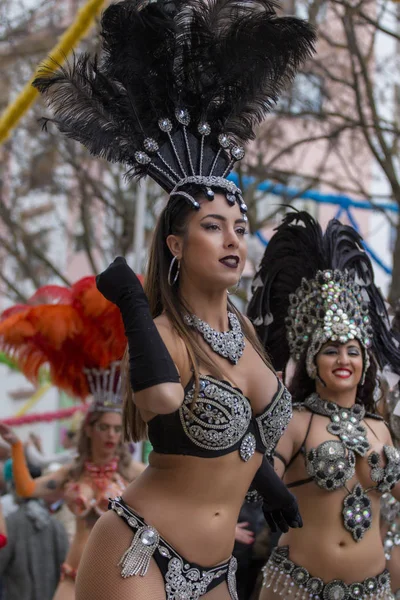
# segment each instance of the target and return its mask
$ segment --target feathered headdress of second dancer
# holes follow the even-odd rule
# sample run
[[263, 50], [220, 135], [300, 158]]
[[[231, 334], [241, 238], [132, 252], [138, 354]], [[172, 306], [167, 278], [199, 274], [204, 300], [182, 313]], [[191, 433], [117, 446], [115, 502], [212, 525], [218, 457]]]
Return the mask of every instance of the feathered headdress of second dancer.
[[104, 298], [97, 289], [94, 275], [80, 280], [70, 287], [51, 285], [42, 287], [24, 304], [18, 304], [4, 311], [0, 319], [0, 348], [12, 357], [26, 377], [37, 384], [42, 366], [48, 366], [52, 383], [74, 397], [84, 400], [90, 395], [94, 398], [89, 410], [102, 411], [122, 411], [121, 395], [120, 362], [126, 346], [126, 340], [122, 319], [118, 308]]
[[313, 50], [315, 35], [311, 26], [295, 17], [278, 18], [273, 0], [160, 0], [152, 1], [125, 0], [107, 7], [101, 21], [103, 52], [100, 60], [84, 54], [54, 73], [45, 68], [33, 85], [46, 96], [54, 114], [53, 121], [61, 132], [85, 145], [93, 155], [128, 165], [128, 176], [140, 177], [148, 174], [172, 197], [181, 196], [195, 208], [200, 208], [195, 196], [201, 191], [211, 201], [216, 190], [223, 192], [230, 204], [238, 203], [242, 212], [246, 212], [241, 190], [227, 178], [235, 163], [245, 157], [244, 145], [255, 137], [254, 128], [260, 123], [277, 100], [279, 94]]
[[389, 366], [397, 373], [400, 369], [400, 345], [391, 331], [385, 303], [380, 291], [375, 285], [372, 263], [363, 248], [363, 240], [354, 229], [335, 220], [330, 221], [324, 234], [318, 223], [305, 212], [289, 213], [269, 242], [253, 284], [253, 296], [247, 312], [270, 356], [276, 369], [283, 370], [291, 357], [296, 361], [305, 356], [307, 373], [313, 379], [317, 378], [316, 355], [327, 341], [337, 341], [343, 344], [356, 338], [362, 347], [364, 356], [364, 379], [370, 363], [369, 351], [371, 350], [380, 367]]

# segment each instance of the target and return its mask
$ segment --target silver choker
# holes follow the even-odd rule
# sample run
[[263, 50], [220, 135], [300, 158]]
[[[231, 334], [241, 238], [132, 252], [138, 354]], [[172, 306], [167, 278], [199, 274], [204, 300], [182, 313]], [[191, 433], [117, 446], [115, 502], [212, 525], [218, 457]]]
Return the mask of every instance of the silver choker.
[[215, 330], [208, 324], [195, 315], [185, 315], [184, 320], [187, 325], [196, 329], [203, 336], [205, 341], [209, 344], [214, 352], [227, 359], [233, 364], [237, 364], [243, 353], [245, 346], [245, 340], [240, 323], [236, 315], [232, 312], [228, 312], [228, 318], [231, 330], [224, 332], [219, 332]]

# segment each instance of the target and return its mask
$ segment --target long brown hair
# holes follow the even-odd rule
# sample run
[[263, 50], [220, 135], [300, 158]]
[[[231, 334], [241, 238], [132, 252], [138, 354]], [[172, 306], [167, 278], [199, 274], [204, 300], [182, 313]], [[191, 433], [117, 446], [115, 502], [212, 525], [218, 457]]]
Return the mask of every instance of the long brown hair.
[[[166, 240], [169, 235], [187, 236], [187, 225], [190, 217], [193, 213], [193, 209], [182, 197], [172, 197], [161, 214], [154, 233], [150, 249], [147, 273], [145, 277], [145, 290], [149, 303], [151, 313], [154, 318], [165, 312], [178, 336], [182, 339], [186, 347], [194, 377], [196, 394], [199, 388], [199, 364], [203, 365], [209, 373], [220, 379], [226, 377], [215, 364], [199, 343], [195, 332], [185, 324], [183, 319], [184, 315], [190, 312], [179, 292], [179, 278], [175, 285], [169, 286], [168, 281], [168, 273], [173, 256], [168, 247]], [[129, 381], [129, 356], [126, 350], [121, 368], [124, 396], [123, 427], [125, 439], [136, 441], [145, 439], [147, 435], [147, 427], [134, 403], [132, 390]], [[266, 354], [254, 331], [242, 315], [228, 298], [228, 309], [237, 315], [245, 336], [267, 365], [273, 370]]]
[[[91, 447], [91, 440], [86, 431], [87, 426], [93, 427], [95, 423], [107, 412], [101, 411], [88, 412], [88, 413], [81, 425], [78, 437], [77, 449], [78, 455], [70, 471], [70, 476], [72, 480], [78, 480], [82, 475], [85, 469], [85, 461], [92, 460]], [[119, 474], [129, 482], [130, 477], [130, 473], [129, 469], [132, 459], [126, 444], [120, 443], [116, 450], [115, 456], [119, 458], [118, 469]]]

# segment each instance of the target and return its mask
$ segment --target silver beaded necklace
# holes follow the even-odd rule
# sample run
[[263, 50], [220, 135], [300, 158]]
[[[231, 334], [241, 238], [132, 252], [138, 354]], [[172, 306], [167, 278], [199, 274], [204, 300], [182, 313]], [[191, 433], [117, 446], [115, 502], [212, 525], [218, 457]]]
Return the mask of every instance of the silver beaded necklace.
[[207, 323], [199, 318], [195, 315], [185, 315], [184, 318], [185, 323], [199, 332], [214, 352], [227, 359], [233, 364], [237, 364], [243, 353], [245, 346], [245, 340], [240, 323], [236, 315], [232, 312], [228, 312], [228, 318], [230, 326], [230, 330], [225, 332], [219, 332], [215, 330]]

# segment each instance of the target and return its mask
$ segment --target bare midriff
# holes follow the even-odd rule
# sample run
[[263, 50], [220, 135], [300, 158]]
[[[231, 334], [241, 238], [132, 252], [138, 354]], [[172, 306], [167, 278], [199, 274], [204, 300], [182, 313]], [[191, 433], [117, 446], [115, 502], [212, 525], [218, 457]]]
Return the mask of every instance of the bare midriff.
[[261, 463], [262, 455], [257, 453], [246, 463], [240, 459], [239, 453], [236, 451], [221, 457], [213, 458], [200, 458], [191, 456], [150, 454], [149, 466], [123, 493], [123, 500], [150, 524], [155, 527], [163, 538], [185, 559], [205, 567], [211, 567], [229, 558], [233, 550], [235, 529], [240, 509], [247, 491], [255, 474]]
[[307, 569], [311, 576], [319, 577], [327, 582], [333, 579], [340, 579], [349, 584], [356, 581], [362, 581], [367, 578], [381, 573], [385, 567], [385, 561], [380, 532], [379, 516], [380, 506], [380, 496], [375, 492], [369, 492], [368, 496], [371, 501], [373, 518], [371, 528], [365, 534], [361, 541], [355, 542], [351, 534], [344, 527], [341, 513], [343, 500], [348, 493], [343, 488], [334, 492], [329, 492], [319, 489], [313, 482], [294, 489], [305, 526], [299, 530], [291, 529], [280, 538], [279, 546], [289, 545], [289, 558], [295, 563]]

